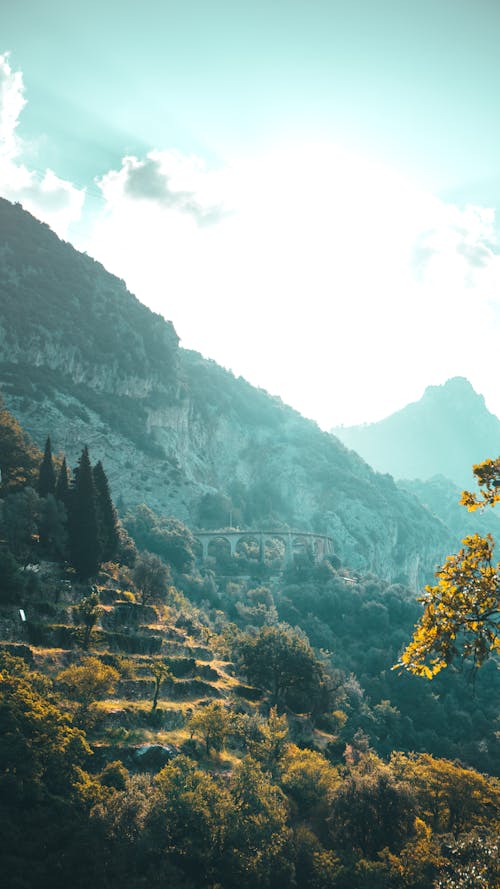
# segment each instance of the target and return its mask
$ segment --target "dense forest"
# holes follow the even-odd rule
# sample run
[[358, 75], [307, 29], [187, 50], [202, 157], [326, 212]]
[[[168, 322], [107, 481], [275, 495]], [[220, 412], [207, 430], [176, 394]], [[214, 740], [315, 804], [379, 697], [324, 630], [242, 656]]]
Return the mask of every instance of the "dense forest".
[[[217, 547], [207, 565], [198, 564], [193, 533], [174, 517], [163, 517], [144, 505], [118, 516], [101, 462], [94, 464], [83, 441], [79, 462], [70, 472], [63, 454], [53, 455], [50, 438], [39, 452], [6, 408], [0, 410], [0, 632], [0, 753], [2, 869], [8, 887], [137, 887], [170, 885], [184, 889], [300, 887], [349, 889], [499, 887], [500, 753], [498, 730], [499, 672], [493, 658], [484, 665], [474, 683], [455, 665], [429, 682], [393, 669], [422, 611], [407, 589], [345, 568], [334, 555], [317, 564], [306, 551], [285, 570], [271, 551], [263, 564], [252, 541], [233, 558]], [[208, 524], [218, 503], [206, 500], [199, 520]]]

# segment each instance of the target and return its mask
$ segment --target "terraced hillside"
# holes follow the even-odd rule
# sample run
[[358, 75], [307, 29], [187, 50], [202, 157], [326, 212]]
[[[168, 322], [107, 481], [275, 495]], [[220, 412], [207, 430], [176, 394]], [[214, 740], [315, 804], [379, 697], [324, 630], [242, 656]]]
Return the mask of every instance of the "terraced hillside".
[[[271, 702], [267, 688], [250, 685], [241, 668], [231, 660], [231, 641], [239, 632], [221, 612], [202, 612], [172, 586], [163, 603], [139, 604], [139, 591], [132, 585], [128, 571], [116, 565], [108, 565], [92, 586], [78, 581], [73, 572], [53, 563], [43, 562], [36, 566], [37, 591], [23, 600], [23, 621], [17, 604], [0, 606], [0, 650], [23, 659], [32, 668], [51, 679], [75, 725], [84, 729], [93, 751], [92, 772], [119, 761], [131, 772], [158, 772], [167, 762], [183, 753], [194, 758], [204, 767], [217, 772], [231, 771], [262, 731]], [[341, 726], [344, 718], [324, 721], [286, 706], [288, 736], [319, 750], [341, 750], [345, 746], [334, 729]], [[94, 595], [94, 616], [88, 621], [89, 602]], [[215, 729], [205, 725], [204, 716], [215, 718]], [[229, 590], [238, 588], [232, 577], [227, 584]]]
[[[186, 725], [196, 709], [215, 701], [226, 703], [240, 693], [256, 701], [261, 695], [257, 689], [246, 688], [235, 675], [234, 665], [218, 653], [212, 641], [214, 633], [200, 621], [186, 599], [179, 605], [180, 594], [171, 592], [175, 605], [142, 605], [135, 601], [134, 592], [121, 588], [119, 577], [101, 573], [93, 589], [100, 596], [99, 615], [91, 634], [88, 650], [84, 650], [85, 625], [81, 616], [82, 603], [88, 600], [89, 586], [63, 576], [57, 565], [42, 562], [38, 570], [39, 592], [23, 610], [26, 620], [21, 620], [19, 607], [3, 606], [0, 615], [1, 648], [20, 657], [58, 683], [65, 670], [90, 663], [98, 669], [96, 661], [117, 671], [117, 678], [106, 697], [98, 693], [82, 715], [81, 691], [69, 695], [67, 703], [77, 720], [83, 720], [101, 764], [118, 757], [132, 769], [158, 769], [191, 738]], [[168, 679], [161, 680], [157, 706], [152, 710], [156, 684], [154, 673], [158, 663], [167, 668]]]
[[[470, 701], [460, 677], [451, 682], [422, 683], [414, 677], [396, 677], [390, 672], [411, 602], [403, 591], [326, 563], [308, 568], [301, 563], [264, 585], [253, 578], [212, 576], [212, 600], [195, 605], [173, 586], [154, 604], [142, 604], [125, 568], [109, 563], [91, 584], [78, 582], [64, 564], [42, 562], [19, 602], [0, 605], [0, 740], [0, 827], [6, 840], [2, 870], [11, 885], [112, 889], [175, 886], [184, 889], [238, 889], [294, 889], [298, 885], [330, 889], [364, 889], [368, 886], [421, 889], [442, 874], [460, 873], [462, 859], [455, 861], [456, 841], [462, 843], [467, 864], [496, 882], [495, 843], [500, 823], [500, 780], [470, 768], [470, 762], [495, 766], [495, 678]], [[301, 624], [317, 647], [314, 653], [304, 632], [282, 621]], [[376, 872], [377, 882], [366, 882], [359, 868]], [[176, 586], [193, 584], [193, 577], [176, 576]], [[317, 656], [325, 642], [335, 650]], [[394, 807], [401, 833], [394, 833]], [[453, 845], [449, 833], [458, 818]], [[303, 694], [312, 681], [315, 694]]]

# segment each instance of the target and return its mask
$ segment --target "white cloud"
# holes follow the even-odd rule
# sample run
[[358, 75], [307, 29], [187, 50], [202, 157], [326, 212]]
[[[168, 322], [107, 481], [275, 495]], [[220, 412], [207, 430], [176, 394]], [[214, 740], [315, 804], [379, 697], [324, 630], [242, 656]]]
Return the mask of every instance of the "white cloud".
[[[486, 380], [481, 355], [473, 357], [462, 345], [470, 336], [472, 318], [480, 313], [484, 324], [496, 324], [494, 312], [499, 290], [500, 272], [493, 211], [486, 208], [449, 206], [389, 170], [326, 145], [283, 149], [265, 157], [245, 159], [212, 173], [194, 159], [154, 151], [143, 160], [126, 158], [120, 170], [109, 174], [100, 181], [106, 204], [86, 248], [125, 280], [141, 299], [173, 320], [185, 345], [198, 349], [327, 424], [375, 418], [400, 406], [409, 398], [418, 397], [425, 385], [459, 373]], [[199, 227], [196, 213], [186, 211], [185, 194], [193, 206], [229, 208], [209, 227]], [[141, 188], [130, 189], [131, 173], [138, 169], [149, 173]]]
[[[490, 341], [500, 334], [500, 263], [496, 215], [491, 208], [448, 205], [393, 170], [327, 144], [297, 146], [283, 145], [261, 157], [237, 158], [216, 170], [209, 170], [202, 159], [172, 151], [152, 150], [143, 157], [126, 156], [119, 167], [96, 180], [103, 199], [86, 218], [78, 248], [86, 250], [124, 280], [142, 301], [173, 320], [185, 346], [195, 348], [284, 399], [326, 426], [375, 419], [420, 396], [425, 386], [461, 373], [485, 394], [491, 407], [500, 414], [493, 352], [475, 343], [486, 330]], [[81, 214], [85, 193], [48, 170], [41, 175], [25, 166], [17, 128], [24, 101], [22, 76], [11, 69], [8, 57], [0, 55], [0, 194], [19, 201], [63, 235]]]
[[472, 287], [476, 282], [475, 270], [485, 269], [493, 264], [498, 254], [498, 237], [495, 227], [495, 215], [493, 209], [469, 205], [463, 211], [456, 207], [442, 204], [434, 221], [433, 227], [421, 232], [415, 240], [414, 267], [417, 279], [422, 282], [435, 271], [435, 267], [453, 264], [462, 272], [465, 284]]
[[80, 218], [85, 198], [85, 191], [62, 179], [49, 169], [41, 174], [34, 170], [30, 170], [22, 163], [23, 143], [17, 133], [20, 115], [26, 103], [22, 73], [13, 71], [9, 61], [9, 54], [0, 55], [0, 195], [12, 201], [18, 201], [37, 217], [46, 222], [62, 237], [66, 236], [70, 225]]
[[211, 178], [199, 159], [182, 157], [179, 153], [152, 151], [142, 161], [133, 156], [124, 157], [120, 170], [107, 173], [98, 183], [106, 199], [112, 203], [128, 200], [151, 202], [166, 210], [173, 210], [189, 215], [200, 225], [212, 224], [220, 220], [224, 214], [223, 206], [210, 200], [210, 195], [207, 185]]
[[8, 61], [8, 54], [2, 54], [0, 58], [0, 155], [12, 158], [16, 156], [18, 150], [16, 136], [16, 129], [18, 125], [19, 116], [25, 104], [23, 80], [21, 72], [13, 72]]

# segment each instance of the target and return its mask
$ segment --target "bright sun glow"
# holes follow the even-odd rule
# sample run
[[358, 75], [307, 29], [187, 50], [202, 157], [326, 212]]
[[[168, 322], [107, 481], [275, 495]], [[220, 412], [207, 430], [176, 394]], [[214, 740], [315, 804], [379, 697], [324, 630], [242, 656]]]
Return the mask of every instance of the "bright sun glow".
[[[155, 152], [154, 159], [173, 192], [197, 196], [191, 202], [206, 212], [213, 206], [221, 211], [216, 221], [206, 225], [173, 200], [169, 204], [130, 194], [130, 161], [101, 182], [107, 210], [96, 219], [88, 250], [125, 279], [132, 290], [156, 310], [173, 319], [184, 345], [203, 352], [286, 400], [325, 426], [377, 418], [420, 394], [428, 379], [440, 381], [456, 373], [467, 373], [466, 358], [459, 347], [468, 330], [471, 297], [486, 320], [491, 319], [491, 298], [498, 281], [498, 264], [488, 245], [493, 238], [493, 217], [487, 210], [472, 208], [463, 211], [442, 202], [393, 171], [325, 144], [278, 147], [265, 157], [240, 159], [215, 172], [205, 171], [198, 161]], [[421, 353], [425, 342], [425, 377]]]
[[118, 275], [143, 302], [173, 321], [184, 346], [195, 349], [277, 395], [325, 427], [377, 419], [420, 397], [424, 388], [458, 374], [468, 377], [496, 412], [500, 411], [488, 350], [472, 348], [471, 317], [493, 337], [499, 330], [498, 300], [500, 271], [494, 211], [487, 207], [461, 207], [442, 201], [400, 171], [327, 142], [277, 143], [263, 154], [233, 155], [212, 169], [199, 156], [155, 149], [138, 156], [129, 155], [94, 182], [91, 196], [49, 171], [37, 173], [24, 164], [24, 143], [18, 139], [17, 126], [25, 102], [21, 75], [12, 70], [7, 56], [0, 56], [1, 93], [0, 98], [0, 191], [11, 200], [17, 200]]

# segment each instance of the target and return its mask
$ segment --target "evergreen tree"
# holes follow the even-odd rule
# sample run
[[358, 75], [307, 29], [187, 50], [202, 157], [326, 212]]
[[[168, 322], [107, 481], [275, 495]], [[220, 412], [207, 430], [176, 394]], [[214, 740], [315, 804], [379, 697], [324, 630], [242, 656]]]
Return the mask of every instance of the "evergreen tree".
[[117, 513], [111, 498], [108, 480], [103, 468], [101, 460], [94, 466], [93, 475], [96, 494], [96, 502], [99, 536], [101, 547], [101, 556], [103, 561], [109, 561], [116, 555], [119, 544], [119, 535]]
[[66, 458], [65, 455], [57, 479], [55, 490], [55, 497], [67, 507], [69, 499], [69, 491], [68, 472]]
[[101, 550], [99, 538], [96, 503], [96, 494], [92, 469], [86, 445], [74, 473], [74, 482], [70, 492], [69, 505], [69, 520], [68, 525], [70, 557], [71, 562], [80, 577], [85, 578], [96, 574], [99, 568], [101, 559]]
[[48, 494], [40, 503], [40, 514], [38, 524], [40, 544], [45, 555], [57, 559], [61, 559], [66, 556], [67, 542], [67, 515], [65, 505], [57, 500], [52, 494]]
[[38, 483], [38, 492], [41, 497], [45, 497], [49, 494], [54, 494], [56, 487], [56, 475], [53, 463], [50, 436], [46, 440], [44, 455], [43, 459], [40, 465]]

